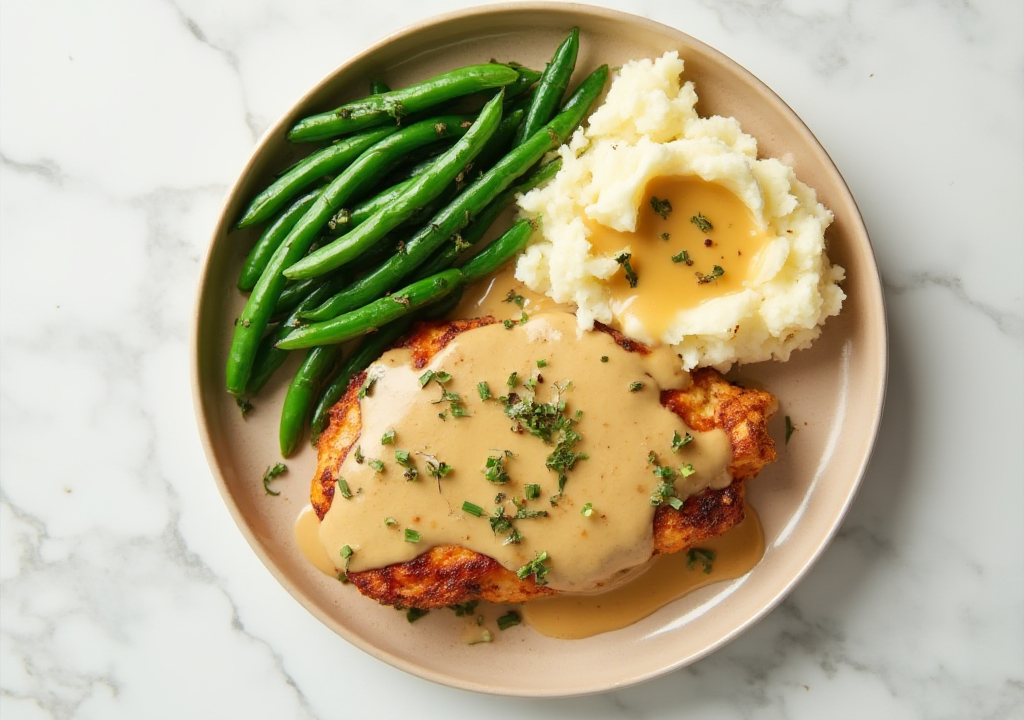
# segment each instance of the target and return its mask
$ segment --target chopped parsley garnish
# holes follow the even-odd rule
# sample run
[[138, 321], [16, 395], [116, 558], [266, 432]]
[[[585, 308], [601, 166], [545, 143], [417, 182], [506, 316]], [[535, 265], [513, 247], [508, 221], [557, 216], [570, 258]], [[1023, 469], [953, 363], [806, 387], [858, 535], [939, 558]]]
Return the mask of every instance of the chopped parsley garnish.
[[418, 477], [418, 470], [412, 467], [408, 467], [403, 474], [407, 481], [416, 481]]
[[650, 504], [653, 506], [658, 506], [674, 495], [675, 491], [672, 479], [661, 479], [655, 490], [650, 497]]
[[493, 516], [488, 519], [493, 533], [496, 534], [508, 532], [512, 530], [513, 526], [510, 518], [505, 515], [505, 506], [496, 506]]
[[679, 469], [680, 475], [685, 478], [690, 476], [694, 474], [695, 470], [692, 464], [688, 463], [687, 464], [681, 465]]
[[353, 495], [347, 482], [344, 478], [339, 476], [337, 480], [338, 489], [344, 499], [351, 499]]
[[372, 375], [367, 377], [358, 393], [358, 399], [362, 399], [371, 393], [372, 388], [377, 380], [377, 375]]
[[787, 415], [785, 418], [785, 442], [787, 445], [793, 433], [796, 429], [793, 424], [791, 418]]
[[396, 434], [394, 428], [388, 428], [382, 436], [381, 440], [381, 444], [384, 445], [394, 444], [395, 436]]
[[340, 550], [340, 555], [344, 562], [344, 570], [339, 575], [339, 579], [344, 578], [344, 582], [348, 580], [347, 576], [351, 558], [354, 553], [353, 549], [348, 545], [344, 545]]
[[712, 565], [715, 558], [715, 553], [713, 550], [701, 548], [693, 548], [688, 551], [687, 556], [687, 568], [691, 570], [695, 569], [695, 563], [699, 562], [703, 567], [704, 574], [710, 574], [712, 570]]
[[516, 611], [509, 611], [509, 612], [501, 616], [497, 619], [497, 623], [499, 630], [503, 631], [511, 627], [518, 626], [521, 622], [521, 617]]
[[513, 328], [515, 324], [513, 320], [509, 319], [505, 319], [503, 322], [503, 327], [504, 325], [505, 329], [509, 330]]
[[609, 362], [609, 356], [608, 356], [604, 355], [606, 356], [601, 356], [600, 360], [602, 363], [606, 363]]
[[713, 224], [701, 213], [698, 214], [690, 218], [690, 222], [694, 224], [702, 233], [706, 233], [713, 229]]
[[590, 517], [593, 515], [594, 511], [592, 503], [588, 502], [589, 503], [585, 503], [581, 509], [581, 514], [585, 517]]
[[656, 465], [654, 471], [655, 476], [664, 479], [674, 479], [676, 476], [676, 472], [673, 468], [666, 466], [662, 466]]
[[638, 281], [638, 277], [630, 264], [631, 253], [622, 253], [614, 259], [622, 266], [624, 270], [626, 279], [630, 287], [633, 288], [637, 287]]
[[535, 362], [538, 368], [542, 368], [546, 367], [548, 363], [546, 359], [539, 359]]
[[451, 472], [452, 467], [446, 463], [438, 460], [432, 456], [427, 456], [427, 471], [430, 476], [439, 479], [443, 478]]
[[404, 538], [406, 542], [413, 543], [418, 543], [422, 538], [421, 534], [417, 531], [411, 528], [406, 528], [404, 531]]
[[539, 484], [527, 484], [524, 489], [524, 493], [527, 500], [531, 500], [539, 498], [541, 489]]
[[[469, 415], [469, 411], [465, 406], [459, 393], [449, 392], [442, 387], [442, 393], [439, 399], [434, 401], [434, 404], [444, 403], [445, 402], [449, 403], [451, 413], [453, 417], [461, 417]], [[444, 420], [444, 413], [440, 413], [439, 416]]]
[[562, 429], [569, 420], [563, 414], [565, 407], [564, 401], [559, 401], [555, 403], [538, 403], [532, 398], [512, 395], [505, 407], [505, 414], [511, 419], [517, 421], [522, 428], [545, 441], [549, 441], [555, 433]]
[[483, 514], [483, 508], [469, 501], [464, 501], [462, 505], [462, 510], [467, 513], [471, 514], [477, 517], [481, 517]]
[[496, 484], [505, 484], [511, 479], [504, 467], [504, 455], [497, 456], [488, 456], [483, 471], [486, 479], [490, 482]]
[[671, 444], [672, 451], [677, 452], [684, 447], [693, 441], [693, 436], [688, 432], [681, 438], [678, 432], [674, 432]]
[[532, 519], [540, 517], [548, 517], [549, 513], [546, 511], [529, 510], [524, 508], [519, 508], [515, 516], [515, 519]]
[[472, 615], [479, 603], [478, 599], [462, 603], [458, 603], [447, 606], [446, 607], [454, 612], [457, 617], [462, 617]]
[[528, 314], [524, 311], [521, 313], [520, 324], [525, 324], [529, 319], [529, 318]]
[[505, 302], [513, 303], [522, 308], [524, 307], [525, 299], [523, 296], [517, 293], [513, 290], [509, 290], [509, 291], [505, 299]]
[[689, 256], [687, 250], [682, 250], [682, 251], [671, 257], [672, 262], [677, 263], [683, 263], [688, 266], [693, 266], [693, 260]]
[[512, 523], [512, 519], [505, 514], [505, 506], [499, 505], [494, 508], [493, 515], [488, 518], [492, 531], [495, 535], [506, 534], [503, 545], [514, 544], [518, 544], [522, 541], [522, 536]]
[[[508, 417], [517, 422], [519, 427], [547, 442], [555, 441], [556, 445], [554, 451], [546, 458], [546, 466], [558, 473], [559, 493], [551, 499], [551, 504], [556, 504], [567, 481], [567, 474], [579, 460], [589, 459], [585, 453], [576, 453], [573, 448], [582, 437], [572, 428], [582, 415], [578, 410], [573, 419], [565, 414], [565, 401], [558, 399], [553, 403], [540, 403], [530, 396], [521, 397], [513, 393], [506, 399], [505, 412]], [[559, 393], [567, 389], [571, 383], [566, 383], [564, 387], [554, 386]]]
[[435, 372], [429, 369], [419, 377], [419, 384], [421, 388], [425, 387], [435, 376]]
[[390, 516], [385, 518], [384, 522], [385, 526], [391, 527], [398, 524], [397, 520], [393, 517]]
[[365, 457], [361, 450], [361, 446], [357, 446], [354, 453], [354, 458], [357, 464], [361, 464], [365, 461]]
[[434, 378], [437, 383], [442, 384], [449, 382], [452, 378], [451, 374], [450, 374], [442, 370], [440, 370], [435, 373]]
[[477, 384], [477, 389], [481, 400], [487, 400], [492, 397], [491, 392], [488, 385], [486, 381], [482, 381]]
[[409, 623], [413, 623], [430, 613], [429, 610], [417, 608], [408, 608], [406, 612], [406, 618]]
[[650, 204], [655, 213], [662, 217], [663, 219], [667, 219], [668, 215], [672, 212], [672, 207], [671, 202], [667, 199], [660, 199], [653, 195], [650, 200]]
[[550, 469], [555, 470], [558, 475], [558, 495], [550, 502], [555, 503], [564, 489], [567, 479], [567, 473], [574, 468], [576, 463], [580, 460], [590, 459], [586, 453], [577, 453], [573, 451], [575, 444], [582, 438], [572, 427], [573, 420], [566, 418], [567, 425], [563, 430], [563, 436], [558, 442], [555, 450], [546, 458], [546, 466]]
[[280, 495], [280, 492], [273, 490], [269, 487], [269, 483], [274, 480], [283, 473], [286, 472], [287, 468], [283, 463], [276, 463], [275, 465], [268, 468], [263, 475], [263, 484], [266, 494], [276, 496]]
[[[648, 462], [654, 466], [653, 474], [660, 479], [650, 498], [650, 505], [658, 506], [666, 502], [672, 507], [678, 510], [683, 504], [676, 494], [674, 483], [677, 476], [677, 471], [670, 467], [657, 464], [657, 457], [653, 451], [648, 454]], [[687, 464], [679, 468], [678, 474], [685, 477], [693, 473], [692, 465]]]
[[643, 389], [645, 383], [638, 381], [630, 383], [629, 388], [630, 392], [634, 393], [638, 392]]
[[395, 458], [396, 462], [405, 467], [408, 467], [410, 463], [410, 452], [406, 450], [396, 449], [395, 452]]
[[383, 461], [376, 459], [370, 459], [367, 464], [377, 473], [383, 472], [385, 467]]
[[507, 386], [511, 389], [516, 387], [518, 383], [518, 372], [512, 372], [509, 376], [506, 382]]
[[536, 584], [542, 586], [547, 584], [546, 575], [551, 570], [550, 566], [545, 565], [544, 561], [549, 559], [548, 553], [544, 550], [536, 554], [535, 558], [527, 563], [516, 571], [517, 577], [521, 580], [525, 580], [532, 575]]
[[714, 265], [711, 272], [705, 275], [699, 272], [696, 272], [697, 280], [698, 284], [706, 284], [711, 282], [724, 275], [724, 271], [722, 267], [717, 265]]
[[666, 232], [664, 232], [659, 235], [660, 240], [667, 241], [670, 239], [670, 234]]

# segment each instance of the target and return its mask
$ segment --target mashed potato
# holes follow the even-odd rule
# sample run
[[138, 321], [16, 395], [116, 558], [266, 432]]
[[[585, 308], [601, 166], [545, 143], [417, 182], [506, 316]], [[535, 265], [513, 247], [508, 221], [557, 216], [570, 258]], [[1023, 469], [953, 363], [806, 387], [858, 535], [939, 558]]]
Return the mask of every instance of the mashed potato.
[[[699, 118], [694, 108], [697, 98], [692, 82], [680, 83], [683, 61], [672, 51], [658, 59], [634, 61], [624, 65], [609, 91], [606, 101], [560, 151], [564, 166], [552, 182], [519, 198], [522, 215], [540, 219], [538, 235], [517, 262], [516, 279], [560, 302], [576, 304], [579, 327], [590, 330], [596, 320], [617, 327], [638, 340], [675, 346], [686, 369], [712, 365], [723, 371], [733, 364], [788, 358], [792, 351], [810, 346], [827, 317], [838, 314], [845, 296], [838, 284], [844, 277], [844, 269], [830, 264], [825, 252], [824, 234], [833, 214], [817, 201], [815, 191], [799, 181], [791, 168], [775, 159], [757, 159], [757, 144], [732, 117]], [[689, 176], [724, 187], [748, 209], [763, 241], [749, 275], [733, 290], [714, 295], [692, 306], [673, 307], [674, 297], [658, 296], [672, 312], [661, 328], [628, 313], [613, 300], [613, 284], [627, 269], [617, 258], [624, 252], [637, 252], [636, 244], [599, 252], [592, 241], [595, 228], [635, 233], [649, 183], [665, 176]], [[694, 284], [692, 271], [684, 275]], [[642, 284], [645, 272], [637, 269]]]

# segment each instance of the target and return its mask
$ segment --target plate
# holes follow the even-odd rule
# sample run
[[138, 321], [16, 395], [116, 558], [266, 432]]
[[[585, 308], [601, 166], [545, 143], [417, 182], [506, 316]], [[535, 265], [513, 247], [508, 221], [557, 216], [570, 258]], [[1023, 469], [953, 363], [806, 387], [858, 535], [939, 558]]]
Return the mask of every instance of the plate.
[[[524, 696], [570, 696], [625, 687], [685, 666], [724, 645], [769, 612], [790, 591], [824, 549], [848, 509], [866, 467], [880, 419], [886, 378], [887, 342], [880, 281], [866, 231], [851, 193], [830, 158], [792, 110], [763, 84], [727, 57], [679, 31], [636, 16], [589, 6], [560, 3], [512, 3], [479, 7], [433, 18], [388, 37], [349, 60], [308, 93], [262, 139], [228, 195], [203, 268], [196, 307], [193, 355], [193, 390], [199, 427], [213, 475], [233, 516], [254, 551], [285, 588], [330, 629], [377, 658], [423, 678], [472, 691]], [[779, 445], [779, 460], [749, 485], [749, 498], [763, 522], [767, 549], [764, 558], [747, 576], [701, 589], [625, 629], [575, 641], [549, 639], [523, 626], [503, 633], [493, 644], [468, 646], [459, 639], [461, 623], [452, 613], [434, 613], [412, 625], [394, 609], [379, 606], [313, 568], [301, 555], [293, 535], [293, 522], [307, 502], [316, 453], [308, 446], [288, 462], [288, 474], [274, 484], [281, 496], [267, 496], [260, 480], [265, 469], [278, 461], [277, 416], [290, 374], [286, 367], [254, 402], [256, 408], [245, 420], [224, 388], [223, 370], [233, 322], [245, 300], [233, 287], [238, 271], [260, 228], [228, 232], [246, 202], [301, 153], [285, 141], [286, 130], [299, 118], [367, 93], [370, 78], [382, 78], [396, 88], [452, 68], [496, 58], [540, 68], [573, 25], [581, 29], [581, 45], [574, 84], [600, 63], [614, 65], [676, 49], [686, 62], [685, 78], [696, 82], [700, 115], [733, 115], [759, 142], [762, 156], [784, 157], [837, 217], [827, 233], [831, 260], [847, 269], [847, 300], [840, 316], [830, 319], [817, 343], [785, 363], [762, 363], [742, 367], [730, 376], [768, 388], [779, 397], [781, 408], [771, 427]], [[788, 445], [783, 443], [783, 417], [789, 415], [797, 429]]]

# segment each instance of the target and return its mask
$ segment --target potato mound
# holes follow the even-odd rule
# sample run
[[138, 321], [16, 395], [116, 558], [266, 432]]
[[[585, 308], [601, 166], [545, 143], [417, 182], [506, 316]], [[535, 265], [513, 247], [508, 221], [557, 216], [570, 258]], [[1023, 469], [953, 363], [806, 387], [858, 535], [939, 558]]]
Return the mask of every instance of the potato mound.
[[[596, 320], [611, 325], [642, 341], [674, 345], [686, 369], [708, 365], [725, 371], [734, 363], [789, 359], [790, 352], [807, 347], [816, 339], [826, 318], [838, 314], [845, 296], [838, 283], [844, 279], [844, 269], [829, 263], [824, 234], [834, 216], [818, 201], [814, 190], [797, 180], [793, 169], [776, 159], [757, 159], [757, 140], [743, 132], [735, 118], [699, 118], [694, 108], [698, 99], [692, 82], [680, 83], [684, 63], [674, 51], [658, 59], [632, 61], [623, 67], [609, 90], [606, 101], [559, 152], [564, 166], [550, 183], [519, 198], [521, 216], [540, 219], [537, 235], [517, 263], [516, 278], [559, 302], [576, 304], [579, 327], [590, 330]], [[704, 301], [696, 307], [680, 310], [659, 338], [633, 320], [614, 316], [607, 280], [622, 269], [613, 256], [593, 253], [584, 219], [624, 232], [634, 231], [644, 189], [651, 179], [666, 175], [692, 176], [723, 185], [747, 206], [770, 238], [756, 275], [743, 290]]]

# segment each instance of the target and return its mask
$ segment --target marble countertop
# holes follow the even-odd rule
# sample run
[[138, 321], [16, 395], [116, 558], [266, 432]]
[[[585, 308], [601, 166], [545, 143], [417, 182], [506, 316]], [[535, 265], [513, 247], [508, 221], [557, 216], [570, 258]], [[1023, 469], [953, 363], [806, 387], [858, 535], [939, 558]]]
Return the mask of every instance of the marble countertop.
[[197, 276], [223, 196], [261, 134], [305, 90], [365, 44], [420, 18], [469, 5], [459, 0], [376, 3], [257, 0], [253, 2], [0, 0], [0, 369], [0, 714], [6, 720], [45, 718], [613, 717], [632, 718], [1019, 718], [1024, 702], [1024, 240], [1019, 217], [1024, 190], [1024, 5], [1014, 0], [933, 3], [884, 0], [608, 0], [599, 4], [642, 14], [690, 33], [746, 66], [794, 107], [828, 150], [856, 196], [871, 235], [884, 282], [891, 346], [888, 399], [879, 441], [859, 495], [835, 542], [793, 593], [764, 620], [720, 651], [682, 670], [634, 688], [573, 700], [523, 700], [483, 696], [431, 684], [373, 659], [324, 628], [282, 589], [247, 546], [217, 492], [195, 428], [189, 378], [189, 337]]

